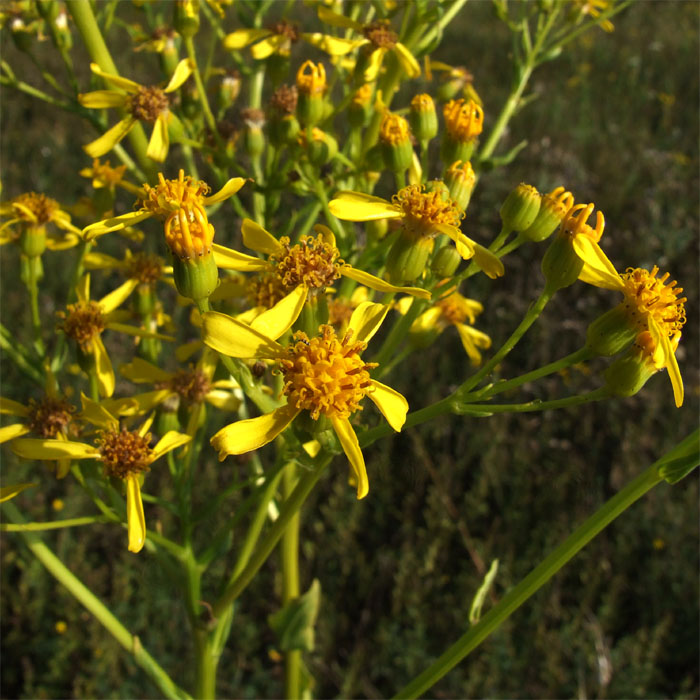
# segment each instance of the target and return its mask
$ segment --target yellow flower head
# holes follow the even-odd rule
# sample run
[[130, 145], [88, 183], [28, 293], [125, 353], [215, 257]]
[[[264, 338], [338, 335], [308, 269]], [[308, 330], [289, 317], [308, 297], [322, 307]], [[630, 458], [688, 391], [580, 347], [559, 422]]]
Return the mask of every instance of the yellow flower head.
[[259, 272], [251, 277], [246, 286], [246, 296], [252, 307], [261, 307], [266, 309], [270, 309], [287, 295], [288, 291], [274, 268], [268, 270]]
[[107, 323], [106, 316], [97, 302], [87, 300], [67, 305], [65, 312], [57, 312], [57, 316], [63, 320], [58, 327], [69, 337], [76, 341], [84, 353], [91, 353], [94, 339], [99, 336], [106, 327]]
[[92, 184], [95, 189], [104, 188], [114, 188], [117, 184], [121, 184], [126, 169], [126, 165], [112, 167], [109, 160], [101, 163], [99, 159], [95, 157], [91, 168], [86, 168], [80, 171], [80, 176], [92, 178]]
[[584, 236], [592, 241], [597, 243], [601, 238], [604, 230], [605, 222], [604, 217], [601, 211], [596, 212], [596, 224], [594, 229], [586, 222], [595, 209], [595, 205], [591, 203], [576, 205], [570, 208], [561, 223], [559, 235], [567, 238], [572, 241], [580, 236]]
[[322, 63], [314, 64], [312, 61], [308, 60], [302, 64], [297, 73], [296, 78], [296, 86], [300, 94], [311, 96], [318, 96], [323, 95], [327, 88], [325, 68]]
[[379, 138], [382, 143], [393, 145], [411, 143], [411, 132], [407, 120], [402, 117], [387, 110], [383, 115], [380, 127]]
[[336, 246], [324, 240], [324, 236], [320, 234], [315, 237], [311, 236], [303, 236], [299, 244], [290, 247], [290, 240], [287, 236], [280, 239], [281, 250], [269, 259], [272, 264], [276, 266], [276, 276], [287, 293], [302, 284], [310, 289], [323, 290], [341, 276], [340, 269], [344, 263]]
[[362, 107], [368, 106], [371, 102], [373, 88], [371, 84], [365, 83], [354, 92], [352, 100], [353, 104]]
[[403, 213], [403, 227], [406, 232], [419, 237], [436, 235], [439, 231], [436, 227], [440, 225], [446, 225], [458, 228], [464, 214], [452, 199], [448, 197], [442, 187], [426, 193], [424, 185], [410, 185], [401, 189], [397, 194], [392, 197], [392, 203], [398, 207]]
[[98, 448], [106, 475], [124, 480], [148, 471], [150, 463], [154, 461], [154, 455], [149, 446], [151, 439], [150, 432], [143, 435], [136, 431], [129, 431], [123, 428], [119, 430], [107, 430], [99, 431], [97, 439]]
[[27, 426], [29, 431], [43, 438], [54, 438], [60, 433], [65, 435], [67, 427], [71, 422], [75, 407], [64, 399], [56, 397], [46, 396], [40, 401], [29, 399], [27, 419]]
[[141, 208], [152, 213], [163, 221], [167, 219], [180, 209], [199, 210], [206, 217], [204, 210], [204, 198], [210, 191], [209, 185], [202, 181], [195, 181], [190, 175], [186, 176], [181, 168], [177, 179], [165, 179], [162, 173], [158, 174], [159, 183], [153, 187], [146, 184], [143, 187], [145, 194], [139, 202]]
[[466, 101], [462, 98], [455, 100], [451, 100], [444, 106], [443, 111], [447, 133], [455, 142], [462, 143], [472, 142], [481, 134], [483, 127], [483, 120], [484, 116], [483, 109], [475, 101], [471, 100]]
[[376, 367], [376, 363], [364, 363], [359, 356], [368, 343], [362, 341], [351, 342], [352, 331], [348, 330], [344, 337], [339, 339], [331, 326], [325, 325], [320, 327], [321, 335], [311, 339], [303, 332], [296, 333], [292, 344], [286, 348], [285, 355], [278, 361], [285, 381], [283, 392], [291, 406], [298, 410], [307, 410], [315, 421], [323, 414], [329, 418], [346, 419], [357, 410], [362, 410], [360, 402], [371, 388], [371, 379], [368, 371]]
[[14, 213], [21, 220], [34, 225], [42, 225], [54, 220], [61, 208], [57, 201], [42, 194], [38, 194], [34, 192], [22, 194], [13, 199], [10, 203]]
[[197, 367], [191, 367], [188, 369], [183, 369], [176, 372], [167, 380], [156, 384], [156, 389], [165, 388], [179, 395], [180, 398], [187, 403], [201, 403], [206, 395], [211, 391], [212, 387], [210, 379], [204, 371]]
[[136, 280], [141, 284], [152, 285], [163, 277], [164, 271], [164, 263], [162, 258], [154, 254], [143, 252], [138, 252], [128, 257], [125, 261], [125, 273], [128, 278]]

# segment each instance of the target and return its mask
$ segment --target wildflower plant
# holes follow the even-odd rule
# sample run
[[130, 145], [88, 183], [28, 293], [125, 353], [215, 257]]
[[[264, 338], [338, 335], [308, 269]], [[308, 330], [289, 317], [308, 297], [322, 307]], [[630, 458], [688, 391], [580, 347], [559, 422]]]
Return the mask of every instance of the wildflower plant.
[[[42, 0], [14, 4], [4, 28], [25, 51], [32, 36], [49, 35], [70, 87], [43, 75], [60, 99], [19, 79], [4, 60], [2, 84], [81, 117], [90, 129], [70, 136], [87, 154], [79, 174], [93, 190], [83, 207], [60, 203], [47, 192], [18, 193], [0, 206], [0, 241], [19, 262], [31, 312], [29, 338], [2, 324], [0, 348], [26, 380], [22, 389], [0, 397], [0, 440], [7, 455], [19, 457], [27, 482], [1, 484], [5, 527], [29, 538], [19, 503], [46, 487], [69, 475], [85, 493], [85, 517], [30, 525], [33, 531], [91, 524], [93, 529], [123, 528], [136, 569], [152, 556], [177, 577], [193, 640], [194, 688], [183, 690], [123, 625], [45, 545], [31, 547], [41, 562], [115, 636], [166, 697], [214, 698], [223, 647], [238, 644], [235, 625], [242, 594], [278, 547], [282, 551], [281, 592], [271, 623], [285, 661], [285, 696], [310, 697], [314, 682], [302, 652], [310, 652], [323, 582], [300, 581], [300, 517], [306, 500], [322, 478], [349, 481], [362, 509], [372, 500], [372, 444], [390, 436], [401, 442], [415, 425], [456, 414], [468, 430], [492, 414], [574, 409], [661, 388], [653, 376], [667, 371], [678, 409], [685, 397], [677, 353], [687, 318], [685, 296], [670, 272], [629, 266], [621, 274], [605, 254], [605, 216], [561, 184], [546, 194], [537, 185], [515, 182], [485, 231], [476, 227], [472, 193], [517, 157], [520, 145], [502, 154], [504, 133], [520, 107], [531, 73], [585, 31], [612, 30], [611, 20], [629, 1], [525, 3], [516, 17], [504, 1], [493, 4], [515, 41], [515, 82], [499, 112], [488, 112], [469, 71], [438, 60], [443, 29], [464, 9], [464, 0], [310, 4], [302, 26], [292, 17], [302, 4], [195, 1], [134, 3], [143, 23], [136, 26], [124, 3]], [[498, 579], [494, 568], [481, 590], [460, 593], [474, 598], [471, 631], [398, 694], [412, 698], [424, 693], [508, 616], [615, 516], [664, 478], [673, 484], [697, 465], [697, 435], [687, 439], [599, 510], [534, 573], [537, 587], [524, 580], [479, 620], [486, 589]], [[556, 296], [574, 284], [592, 294], [595, 286], [624, 297], [591, 324], [578, 352], [510, 377], [500, 376], [502, 363]], [[518, 267], [508, 263], [519, 248], [539, 245], [542, 292], [506, 340], [489, 331], [489, 294]], [[433, 404], [414, 395], [406, 365], [428, 348], [446, 348], [454, 325], [464, 349], [461, 371]], [[559, 373], [588, 362], [598, 387], [537, 401], [517, 400], [528, 384]], [[125, 26], [138, 43], [138, 74], [126, 79], [113, 30]], [[65, 284], [51, 305], [39, 306], [45, 250]], [[79, 38], [90, 57], [89, 76], [75, 71], [72, 41]], [[328, 465], [346, 460], [350, 476]], [[395, 464], [392, 479], [404, 480], [403, 465]], [[102, 111], [118, 110], [116, 123]]]

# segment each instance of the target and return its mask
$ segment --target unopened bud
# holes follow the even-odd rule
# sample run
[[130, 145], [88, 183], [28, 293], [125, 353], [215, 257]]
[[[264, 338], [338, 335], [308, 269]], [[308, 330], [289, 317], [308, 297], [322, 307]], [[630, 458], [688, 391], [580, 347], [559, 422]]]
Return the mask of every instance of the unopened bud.
[[386, 267], [392, 284], [398, 285], [415, 280], [423, 273], [434, 244], [433, 239], [426, 237], [416, 237], [401, 233], [394, 243], [388, 255]]
[[426, 142], [432, 139], [437, 135], [438, 129], [438, 122], [434, 102], [431, 96], [427, 94], [419, 94], [412, 99], [409, 116], [411, 127], [416, 138], [421, 142]]
[[307, 59], [297, 71], [296, 86], [298, 91], [297, 116], [301, 124], [308, 126], [314, 126], [324, 119], [325, 111], [324, 94], [327, 88], [325, 68], [322, 63], [315, 64]]
[[541, 197], [537, 190], [533, 186], [522, 183], [509, 193], [500, 210], [500, 215], [504, 229], [519, 232], [525, 230], [531, 226], [535, 220], [540, 209]]
[[448, 278], [453, 276], [462, 260], [461, 256], [455, 247], [451, 245], [445, 245], [438, 250], [431, 263], [431, 268], [436, 275], [442, 278]]
[[175, 0], [173, 25], [178, 33], [185, 38], [192, 37], [198, 32], [200, 24], [199, 11], [199, 0]]
[[413, 155], [413, 148], [410, 129], [407, 121], [402, 117], [387, 111], [384, 115], [380, 126], [379, 141], [386, 166], [394, 172], [403, 172], [411, 166]]
[[476, 180], [475, 174], [470, 162], [455, 161], [445, 172], [445, 184], [448, 188], [451, 199], [457, 204], [462, 211], [466, 210], [469, 204]]
[[574, 201], [573, 195], [562, 187], [558, 187], [541, 198], [541, 204], [536, 217], [532, 224], [522, 232], [522, 236], [533, 242], [538, 242], [546, 239], [557, 229], [566, 215], [573, 205]]

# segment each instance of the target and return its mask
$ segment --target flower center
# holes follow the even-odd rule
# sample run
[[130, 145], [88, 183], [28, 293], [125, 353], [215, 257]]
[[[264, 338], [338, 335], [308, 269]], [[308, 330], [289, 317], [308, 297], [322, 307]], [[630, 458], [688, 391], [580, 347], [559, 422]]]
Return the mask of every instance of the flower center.
[[101, 431], [97, 440], [106, 475], [124, 479], [150, 470], [148, 465], [153, 461], [153, 452], [149, 447], [151, 437], [150, 432], [143, 437], [135, 431], [128, 431], [123, 429], [119, 431]]
[[379, 20], [364, 26], [363, 31], [364, 36], [372, 43], [375, 48], [381, 48], [390, 49], [394, 47], [398, 40], [398, 35], [391, 29], [390, 24], [387, 20]]
[[335, 330], [325, 324], [321, 328], [322, 336], [310, 339], [301, 331], [294, 335], [295, 342], [286, 349], [287, 356], [279, 361], [285, 381], [283, 392], [288, 398], [290, 404], [298, 409], [309, 411], [315, 421], [323, 414], [331, 418], [347, 418], [356, 411], [363, 409], [359, 404], [371, 387], [369, 370], [378, 366], [374, 363], [364, 363], [359, 355], [367, 347], [363, 341], [351, 342], [352, 330], [348, 331], [342, 339], [337, 338]]
[[150, 123], [154, 123], [162, 112], [167, 111], [170, 104], [167, 94], [161, 89], [155, 86], [149, 87], [140, 86], [138, 90], [135, 94], [129, 96], [127, 103], [126, 108], [136, 119]]
[[98, 303], [91, 301], [68, 305], [66, 312], [58, 312], [58, 316], [63, 319], [60, 327], [66, 335], [76, 341], [84, 352], [89, 352], [91, 348], [91, 341], [103, 331], [106, 326], [105, 316]]
[[411, 142], [411, 132], [407, 121], [401, 116], [386, 111], [381, 121], [379, 136], [380, 141], [391, 145]]
[[624, 293], [625, 297], [624, 305], [631, 319], [641, 329], [646, 330], [648, 326], [648, 318], [652, 317], [663, 333], [671, 337], [682, 328], [686, 321], [685, 303], [688, 298], [680, 296], [683, 291], [674, 280], [666, 284], [667, 280], [670, 276], [668, 272], [657, 278], [658, 267], [654, 266], [651, 272], [639, 268], [635, 269], [629, 268], [621, 276], [625, 289]]
[[289, 247], [289, 237], [281, 237], [280, 242], [284, 249], [282, 253], [270, 257], [270, 261], [276, 266], [276, 274], [288, 293], [301, 284], [305, 284], [309, 289], [322, 289], [332, 284], [340, 275], [340, 268], [344, 263], [339, 258], [339, 252], [336, 247], [324, 241], [322, 235], [315, 236], [303, 236], [299, 244]]
[[191, 403], [198, 403], [202, 401], [211, 388], [211, 383], [204, 373], [197, 369], [193, 368], [188, 370], [179, 370], [167, 383], [168, 387], [179, 395], [184, 401]]
[[392, 202], [403, 210], [404, 214], [403, 227], [406, 232], [420, 236], [434, 235], [435, 232], [430, 230], [434, 224], [445, 224], [458, 227], [464, 215], [456, 203], [449, 198], [446, 188], [428, 192], [424, 192], [425, 185], [410, 185], [401, 189], [397, 194], [392, 197]]
[[46, 397], [37, 403], [31, 398], [29, 402], [28, 425], [32, 433], [36, 434], [45, 439], [54, 438], [60, 433], [64, 433], [66, 426], [71, 422], [71, 414], [75, 411], [74, 407], [65, 400], [50, 397]]
[[262, 307], [266, 309], [270, 309], [288, 293], [276, 271], [272, 270], [259, 273], [251, 277], [247, 285], [246, 292], [246, 296], [250, 303], [254, 307]]
[[130, 279], [136, 279], [142, 284], [153, 284], [162, 277], [163, 269], [163, 260], [158, 256], [142, 252], [138, 252], [131, 257], [127, 263], [127, 274]]
[[482, 132], [483, 126], [483, 110], [477, 103], [472, 100], [466, 101], [462, 98], [455, 100], [451, 100], [443, 107], [443, 112], [446, 128], [451, 138], [460, 143], [471, 142]]
[[201, 210], [202, 214], [206, 217], [204, 210], [203, 197], [209, 193], [210, 189], [204, 181], [194, 181], [192, 177], [184, 175], [184, 170], [180, 169], [178, 180], [166, 180], [161, 173], [158, 174], [159, 184], [154, 187], [144, 184], [145, 197], [137, 202], [142, 208], [152, 213], [164, 221], [180, 208]]
[[269, 28], [274, 34], [286, 37], [288, 39], [292, 42], [298, 41], [300, 34], [298, 27], [293, 24], [283, 20], [272, 24]]
[[270, 109], [280, 114], [293, 114], [296, 109], [298, 97], [298, 92], [296, 86], [282, 85], [274, 92], [269, 101]]
[[35, 224], [44, 224], [52, 220], [55, 213], [60, 210], [60, 206], [57, 201], [48, 197], [43, 194], [38, 194], [34, 192], [21, 194], [12, 200], [13, 209], [20, 218]]

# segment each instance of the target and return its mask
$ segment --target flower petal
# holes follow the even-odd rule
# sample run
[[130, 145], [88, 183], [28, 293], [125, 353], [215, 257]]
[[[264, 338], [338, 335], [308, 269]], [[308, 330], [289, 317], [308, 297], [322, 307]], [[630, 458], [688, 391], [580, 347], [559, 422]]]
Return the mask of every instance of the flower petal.
[[110, 90], [99, 90], [94, 92], [83, 93], [78, 95], [78, 100], [82, 106], [92, 109], [97, 109], [118, 107], [122, 107], [126, 102], [126, 96], [122, 93]]
[[191, 441], [191, 436], [186, 434], [171, 430], [166, 433], [157, 443], [153, 448], [153, 459], [154, 461], [165, 454]]
[[300, 285], [272, 307], [259, 315], [250, 323], [250, 327], [271, 339], [276, 340], [284, 334], [295, 322], [303, 309], [309, 291], [305, 285]]
[[37, 486], [38, 484], [30, 482], [28, 483], [22, 483], [4, 487], [0, 487], [0, 503], [7, 501], [13, 498], [24, 490], [31, 487]]
[[127, 116], [111, 128], [101, 136], [87, 145], [83, 146], [83, 150], [92, 158], [98, 158], [107, 153], [129, 133], [136, 123], [134, 116]]
[[390, 425], [395, 431], [400, 432], [405, 422], [409, 406], [407, 401], [403, 395], [397, 391], [375, 380], [371, 380], [373, 391], [368, 392], [368, 397], [373, 401]]
[[240, 399], [230, 392], [223, 389], [211, 389], [204, 397], [206, 402], [215, 407], [221, 410], [230, 412], [238, 409], [241, 403]]
[[387, 218], [400, 218], [404, 216], [402, 210], [387, 200], [375, 196], [353, 191], [341, 191], [329, 203], [329, 211], [341, 220], [356, 221], [368, 221]]
[[346, 55], [363, 44], [368, 42], [364, 39], [349, 39], [341, 38], [317, 32], [313, 33], [306, 33], [302, 34], [302, 38], [308, 43], [325, 52], [331, 56], [341, 56]]
[[90, 225], [83, 229], [82, 233], [85, 239], [89, 241], [103, 234], [123, 229], [151, 217], [153, 214], [147, 211], [136, 211], [103, 220]]
[[91, 63], [90, 68], [93, 73], [114, 85], [130, 93], [136, 93], [141, 86], [137, 83], [133, 81], [120, 76], [104, 72], [96, 63]]
[[115, 386], [115, 376], [110, 359], [100, 336], [96, 336], [92, 341], [92, 347], [95, 360], [95, 370], [97, 377], [98, 385], [101, 396], [107, 398], [112, 396]]
[[378, 77], [387, 49], [381, 47], [374, 50], [371, 54], [364, 72], [363, 77], [364, 81], [368, 83], [374, 82]]
[[216, 433], [211, 439], [211, 444], [219, 453], [219, 460], [223, 461], [228, 454], [242, 454], [259, 448], [275, 439], [292, 421], [301, 411], [287, 404], [267, 414], [255, 418], [239, 421], [226, 426]]
[[369, 484], [364, 459], [357, 437], [351, 424], [348, 419], [332, 417], [331, 422], [334, 430], [350, 463], [351, 468], [357, 490], [357, 499], [363, 499], [369, 492]]
[[230, 269], [242, 272], [253, 272], [262, 270], [269, 267], [269, 263], [259, 258], [242, 253], [218, 244], [213, 244], [212, 248], [216, 265], [220, 268], [225, 269]]
[[473, 366], [481, 365], [482, 359], [479, 348], [488, 349], [491, 345], [491, 340], [489, 336], [480, 331], [462, 323], [456, 323], [455, 325], [460, 336], [463, 347], [469, 358]]
[[135, 279], [130, 279], [125, 282], [116, 289], [109, 293], [98, 302], [101, 309], [105, 314], [109, 314], [122, 304], [130, 295], [138, 285], [139, 281]]
[[424, 289], [413, 287], [405, 287], [392, 285], [385, 281], [371, 274], [352, 267], [349, 264], [340, 269], [340, 274], [377, 291], [388, 293], [402, 293], [409, 294], [422, 299], [431, 299], [431, 292]]
[[81, 392], [81, 398], [82, 410], [80, 414], [80, 418], [89, 422], [94, 425], [103, 429], [111, 430], [115, 430], [119, 428], [119, 421], [115, 416], [116, 414], [111, 413], [107, 407], [100, 402], [96, 402]]
[[208, 312], [202, 315], [202, 333], [204, 342], [215, 350], [231, 357], [257, 359], [278, 357], [283, 351], [282, 346], [258, 331], [239, 321], [219, 312]]
[[354, 310], [348, 324], [348, 328], [353, 330], [353, 340], [368, 342], [377, 331], [381, 325], [388, 312], [390, 307], [384, 304], [369, 302], [363, 302]]
[[501, 260], [494, 254], [482, 245], [472, 242], [474, 246], [474, 251], [473, 256], [476, 263], [489, 278], [494, 279], [503, 276], [505, 272], [505, 268]]
[[337, 248], [336, 239], [335, 235], [330, 228], [322, 224], [316, 224], [313, 228], [314, 232], [321, 235], [325, 243]]
[[81, 278], [76, 286], [76, 293], [77, 297], [80, 302], [86, 302], [90, 300], [90, 274], [88, 273]]
[[169, 137], [166, 113], [161, 112], [156, 119], [151, 136], [149, 140], [146, 155], [156, 162], [161, 163], [165, 161], [169, 150]]
[[228, 180], [219, 191], [212, 195], [202, 199], [205, 206], [209, 206], [229, 198], [238, 192], [248, 180], [240, 177], [236, 177]]
[[421, 70], [420, 65], [408, 48], [398, 41], [393, 48], [394, 54], [397, 58], [408, 78], [418, 78], [421, 74]]
[[278, 255], [283, 249], [281, 243], [261, 226], [255, 222], [249, 219], [243, 219], [242, 228], [243, 243], [250, 249], [269, 255]]
[[29, 426], [21, 423], [11, 424], [0, 428], [0, 444], [21, 436], [30, 432]]
[[164, 89], [164, 93], [169, 93], [178, 89], [190, 76], [193, 73], [194, 65], [190, 58], [186, 58], [181, 60], [177, 65], [171, 78], [168, 84]]
[[136, 357], [129, 363], [123, 364], [119, 369], [120, 373], [126, 378], [135, 383], [145, 383], [168, 382], [173, 376], [172, 372], [168, 372], [141, 358]]
[[657, 347], [661, 347], [663, 353], [664, 365], [667, 369], [674, 393], [674, 400], [677, 407], [681, 407], [684, 400], [684, 388], [682, 378], [673, 347], [669, 338], [659, 326], [653, 317], [649, 316], [648, 321], [649, 331], [657, 345]]
[[25, 406], [13, 400], [2, 397], [0, 397], [0, 414], [6, 414], [25, 417], [29, 414], [29, 409]]
[[251, 55], [257, 60], [264, 60], [274, 53], [288, 41], [288, 38], [283, 35], [274, 34], [263, 39], [251, 47]]
[[96, 448], [84, 443], [65, 440], [49, 439], [18, 438], [11, 443], [11, 449], [18, 456], [29, 459], [44, 460], [53, 460], [65, 458], [74, 459], [100, 458], [100, 453]]
[[225, 49], [230, 51], [240, 49], [273, 33], [268, 29], [239, 29], [225, 36], [223, 41], [223, 45]]
[[128, 549], [130, 552], [137, 553], [143, 548], [146, 538], [146, 531], [145, 518], [138, 476], [132, 475], [126, 477], [126, 493], [127, 515], [128, 539]]
[[578, 235], [573, 238], [573, 249], [584, 264], [579, 276], [579, 280], [597, 287], [618, 291], [624, 291], [624, 285], [620, 276], [615, 267], [598, 244], [585, 235]]

